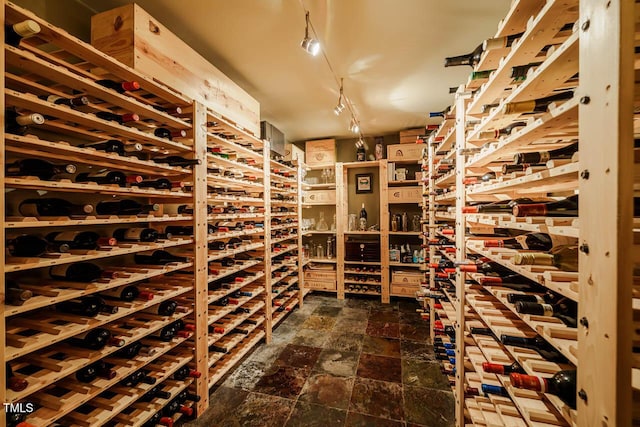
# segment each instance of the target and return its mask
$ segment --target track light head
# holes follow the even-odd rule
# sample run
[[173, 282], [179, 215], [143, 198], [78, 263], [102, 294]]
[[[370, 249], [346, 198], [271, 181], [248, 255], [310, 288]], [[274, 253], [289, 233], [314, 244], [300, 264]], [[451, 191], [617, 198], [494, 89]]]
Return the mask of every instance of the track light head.
[[360, 130], [358, 122], [356, 121], [354, 117], [352, 117], [349, 129], [350, 129], [351, 132], [358, 134]]
[[320, 51], [320, 45], [319, 41], [309, 36], [309, 28], [310, 24], [309, 17], [309, 13], [307, 10], [305, 20], [306, 18], [305, 37], [301, 43], [301, 47], [312, 56], [316, 56]]
[[341, 99], [338, 104], [334, 109], [334, 113], [337, 115], [340, 115], [345, 108], [345, 106]]

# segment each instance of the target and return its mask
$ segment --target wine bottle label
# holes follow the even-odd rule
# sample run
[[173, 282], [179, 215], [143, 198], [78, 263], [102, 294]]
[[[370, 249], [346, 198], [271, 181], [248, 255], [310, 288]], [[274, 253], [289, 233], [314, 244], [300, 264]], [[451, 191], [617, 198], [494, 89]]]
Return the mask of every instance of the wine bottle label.
[[517, 265], [553, 265], [554, 260], [554, 256], [550, 254], [540, 253], [516, 253], [513, 259], [513, 263]]
[[513, 215], [518, 217], [531, 216], [547, 216], [547, 208], [545, 204], [539, 203], [541, 204], [535, 203], [537, 204], [519, 204], [513, 207]]
[[507, 46], [507, 38], [506, 36], [504, 37], [491, 38], [484, 40], [483, 45], [483, 47], [485, 51], [497, 49], [501, 49]]
[[13, 25], [12, 27], [15, 32], [23, 38], [30, 37], [39, 33], [41, 29], [40, 25], [36, 22], [32, 20], [26, 20]]

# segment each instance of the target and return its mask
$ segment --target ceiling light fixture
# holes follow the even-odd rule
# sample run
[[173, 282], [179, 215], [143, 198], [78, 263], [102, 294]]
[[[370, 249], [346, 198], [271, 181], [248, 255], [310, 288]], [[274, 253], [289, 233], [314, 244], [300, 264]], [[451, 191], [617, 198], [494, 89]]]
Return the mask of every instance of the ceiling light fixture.
[[309, 37], [309, 25], [310, 27], [309, 11], [306, 11], [306, 15], [305, 20], [306, 18], [305, 37], [301, 43], [301, 47], [307, 52], [313, 56], [316, 56], [320, 51], [320, 45], [319, 41], [314, 38]]
[[337, 105], [334, 110], [335, 115], [340, 115], [345, 108], [345, 105], [343, 101], [343, 79], [341, 78], [340, 84], [340, 88], [339, 97]]
[[349, 128], [350, 131], [356, 134], [358, 134], [360, 133], [360, 129], [358, 121], [352, 116]]

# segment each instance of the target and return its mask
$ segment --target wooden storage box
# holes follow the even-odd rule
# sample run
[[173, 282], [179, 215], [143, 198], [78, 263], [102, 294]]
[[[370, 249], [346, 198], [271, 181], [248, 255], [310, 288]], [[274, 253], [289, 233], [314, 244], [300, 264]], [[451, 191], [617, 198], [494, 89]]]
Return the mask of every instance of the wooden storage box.
[[422, 188], [418, 186], [410, 186], [406, 187], [393, 187], [389, 188], [388, 193], [388, 197], [389, 203], [419, 203], [422, 195]]
[[390, 295], [395, 295], [411, 297], [415, 297], [415, 294], [418, 289], [418, 286], [400, 285], [391, 283], [390, 290]]
[[321, 281], [329, 280], [337, 281], [337, 274], [335, 270], [317, 270], [305, 269], [304, 274], [305, 280], [312, 280]]
[[305, 280], [305, 285], [304, 283], [305, 288], [315, 290], [320, 290], [337, 291], [337, 283], [335, 280], [331, 281]]
[[353, 239], [345, 242], [345, 251], [346, 253], [345, 260], [349, 261], [372, 262], [380, 262], [380, 244], [378, 241]]
[[325, 139], [323, 140], [306, 141], [305, 146], [305, 152], [306, 164], [313, 167], [322, 166], [333, 166], [336, 162], [336, 146], [335, 139]]
[[129, 4], [93, 16], [91, 22], [91, 44], [101, 51], [114, 57], [129, 66], [145, 74], [183, 94], [202, 103], [227, 119], [259, 138], [260, 134], [260, 103], [138, 5]]
[[416, 128], [412, 129], [404, 130], [399, 132], [399, 136], [400, 144], [415, 144], [418, 136], [425, 134], [425, 128]]
[[304, 150], [293, 144], [289, 143], [285, 143], [285, 149], [284, 160], [305, 163], [305, 154]]
[[396, 161], [413, 160], [417, 161], [421, 158], [422, 150], [426, 145], [422, 144], [396, 144], [387, 146], [387, 157], [389, 161]]
[[305, 204], [316, 204], [320, 205], [325, 204], [331, 205], [336, 204], [336, 190], [314, 190], [304, 192], [303, 198]]
[[392, 271], [391, 278], [391, 283], [401, 285], [418, 287], [422, 281], [423, 275], [422, 273], [415, 271]]

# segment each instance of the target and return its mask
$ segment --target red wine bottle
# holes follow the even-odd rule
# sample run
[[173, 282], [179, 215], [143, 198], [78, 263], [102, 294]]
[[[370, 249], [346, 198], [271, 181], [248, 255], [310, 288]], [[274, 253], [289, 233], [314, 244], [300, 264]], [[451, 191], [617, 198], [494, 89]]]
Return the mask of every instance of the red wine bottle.
[[445, 58], [445, 62], [444, 66], [446, 67], [466, 65], [473, 67], [478, 64], [481, 58], [483, 51], [483, 44], [479, 44], [471, 53], [463, 55], [450, 57]]
[[155, 158], [151, 159], [153, 162], [161, 164], [167, 164], [171, 166], [178, 166], [183, 167], [197, 165], [201, 164], [201, 159], [189, 159], [179, 156], [169, 156], [162, 158]]
[[102, 269], [93, 263], [85, 262], [78, 262], [78, 263], [58, 265], [51, 267], [49, 273], [52, 278], [62, 280], [87, 283], [99, 279], [102, 275]]
[[506, 135], [510, 135], [515, 129], [519, 127], [524, 127], [528, 123], [520, 121], [521, 122], [516, 122], [509, 125], [501, 129], [480, 132], [478, 135], [478, 139], [496, 139]]
[[536, 391], [542, 393], [549, 393], [557, 396], [572, 409], [576, 409], [577, 391], [577, 370], [563, 370], [556, 373], [551, 377], [546, 378], [542, 377], [525, 375], [513, 372], [510, 376], [510, 381], [513, 386], [517, 388], [522, 388]]
[[20, 306], [30, 299], [33, 295], [33, 291], [26, 289], [21, 289], [19, 284], [15, 281], [10, 279], [6, 279], [5, 284], [5, 303], [9, 305]]
[[563, 363], [567, 362], [567, 359], [544, 339], [538, 335], [532, 338], [512, 336], [504, 334], [500, 336], [500, 341], [505, 345], [509, 345], [519, 347], [528, 348], [536, 351], [547, 360], [552, 362]]
[[513, 207], [517, 204], [521, 204], [534, 203], [533, 199], [525, 198], [521, 198], [510, 201], [504, 201], [496, 202], [485, 204], [478, 205], [468, 206], [463, 207], [462, 212], [465, 213], [510, 213], [513, 211]]
[[514, 172], [518, 173], [519, 172], [526, 172], [529, 170], [532, 172], [548, 169], [546, 163], [536, 164], [530, 164], [525, 163], [521, 164], [514, 165], [502, 164], [502, 174], [506, 175]]
[[128, 199], [123, 199], [121, 200], [107, 201], [99, 202], [96, 206], [96, 213], [99, 215], [133, 215], [146, 214], [160, 210], [160, 204], [151, 204], [143, 205], [134, 200]]
[[567, 146], [556, 150], [525, 153], [516, 153], [514, 156], [514, 164], [538, 164], [545, 163], [550, 160], [557, 159], [571, 159], [578, 150], [578, 144], [577, 142]]
[[133, 301], [137, 299], [145, 301], [153, 300], [154, 294], [151, 292], [145, 291], [141, 291], [137, 286], [133, 285], [127, 285], [118, 288], [114, 288], [106, 290], [101, 291], [100, 294], [102, 296], [109, 299], [115, 299], [127, 302]]
[[128, 176], [121, 172], [117, 171], [104, 171], [100, 172], [85, 172], [81, 173], [76, 176], [76, 182], [93, 182], [104, 185], [107, 184], [116, 184], [124, 188], [128, 183], [138, 183], [142, 181], [142, 177], [138, 175], [130, 175]]
[[22, 390], [26, 389], [29, 383], [26, 379], [19, 377], [15, 376], [9, 363], [6, 363], [6, 384], [8, 388], [16, 392], [22, 391]]
[[78, 204], [73, 204], [63, 199], [53, 198], [43, 198], [41, 199], [26, 199], [20, 203], [18, 210], [19, 210], [20, 214], [26, 217], [46, 217], [65, 216], [69, 217], [74, 216], [85, 216], [92, 213], [94, 209], [93, 205], [87, 204], [82, 205]]
[[569, 217], [578, 217], [578, 195], [574, 195], [562, 200], [545, 203], [533, 203], [523, 204], [517, 203], [513, 205], [512, 214], [518, 217], [535, 216], [546, 216]]
[[8, 255], [15, 257], [38, 257], [47, 252], [49, 245], [47, 241], [35, 235], [24, 234], [7, 239], [6, 244], [6, 248]]
[[145, 370], [140, 370], [131, 374], [119, 382], [121, 386], [128, 387], [133, 387], [141, 383], [153, 385], [157, 380], [149, 375], [149, 371]]
[[92, 350], [100, 350], [108, 344], [120, 347], [124, 345], [124, 340], [112, 337], [112, 336], [109, 330], [102, 328], [94, 328], [87, 332], [77, 335], [74, 337], [67, 340], [68, 343], [74, 346]]
[[72, 108], [78, 107], [85, 106], [89, 104], [89, 99], [85, 96], [79, 96], [72, 98], [68, 98], [62, 97], [55, 95], [43, 95], [38, 97], [39, 98], [58, 105], [65, 105]]
[[20, 43], [23, 38], [28, 38], [36, 35], [40, 33], [41, 29], [40, 25], [36, 22], [32, 20], [25, 20], [12, 25], [5, 24], [5, 42], [11, 46], [18, 47]]
[[522, 301], [515, 302], [515, 306], [517, 313], [526, 314], [555, 317], [559, 319], [569, 327], [573, 328], [577, 328], [577, 303], [567, 298], [563, 298], [553, 304]]
[[173, 131], [166, 128], [159, 127], [154, 130], [154, 134], [156, 137], [171, 140], [173, 140], [173, 138], [184, 138], [187, 136], [186, 131], [182, 130], [175, 130]]
[[173, 427], [174, 422], [172, 417], [164, 417], [160, 412], [156, 412], [158, 413], [153, 414], [151, 418], [142, 426], [145, 427], [155, 427], [159, 425], [166, 427]]
[[5, 109], [5, 132], [7, 133], [19, 135], [25, 135], [29, 130], [30, 126], [37, 125], [41, 125], [45, 123], [45, 119], [41, 114], [35, 113], [20, 115], [13, 109]]
[[154, 108], [159, 111], [164, 112], [170, 115], [174, 116], [178, 116], [182, 115], [183, 112], [181, 107], [179, 106], [161, 106], [153, 105], [153, 109]]
[[116, 82], [112, 80], [108, 79], [103, 79], [101, 80], [97, 80], [96, 83], [102, 86], [116, 91], [122, 93], [129, 91], [135, 91], [140, 89], [140, 84], [135, 81], [130, 81]]
[[[108, 140], [91, 143], [82, 144], [77, 147], [84, 148], [92, 148], [96, 150], [103, 151], [110, 153], [116, 153], [122, 156], [126, 155], [125, 145], [122, 141], [114, 139], [110, 139]], [[139, 148], [142, 148], [141, 144]]]
[[161, 316], [172, 316], [176, 311], [178, 307], [178, 303], [174, 301], [168, 300], [169, 301], [164, 301], [159, 304], [155, 306], [150, 307], [143, 310], [144, 312], [154, 314]]
[[100, 313], [101, 307], [105, 304], [101, 297], [91, 295], [64, 301], [56, 304], [56, 309], [59, 311], [70, 314], [86, 317], [95, 317]]
[[547, 233], [536, 233], [535, 232], [514, 237], [514, 238], [499, 240], [484, 240], [484, 248], [494, 247], [511, 248], [521, 250], [530, 250], [549, 251], [553, 246], [551, 238]]
[[484, 372], [498, 374], [503, 375], [507, 375], [511, 373], [525, 373], [525, 372], [518, 362], [514, 362], [510, 365], [495, 364], [487, 362], [483, 362], [482, 365]]
[[171, 263], [185, 263], [190, 261], [189, 258], [174, 255], [166, 251], [162, 250], [155, 250], [151, 255], [143, 254], [138, 253], [134, 255], [135, 262], [138, 264], [155, 265], [163, 265]]
[[91, 231], [67, 231], [63, 232], [54, 232], [47, 234], [46, 239], [57, 248], [61, 246], [66, 246], [67, 250], [95, 250], [99, 245], [112, 246], [116, 244], [115, 239], [105, 238], [101, 238], [99, 234]]
[[181, 381], [189, 377], [192, 378], [200, 378], [202, 374], [199, 371], [190, 369], [188, 366], [181, 366], [173, 375], [173, 379], [180, 381]]
[[547, 97], [529, 101], [514, 102], [510, 103], [505, 103], [503, 107], [503, 114], [529, 114], [542, 113], [547, 111], [548, 106], [552, 103], [560, 101], [564, 101], [572, 98], [574, 94], [573, 89], [568, 91], [560, 92]]
[[157, 242], [159, 236], [157, 231], [151, 228], [135, 227], [137, 228], [124, 228], [116, 229], [113, 233], [113, 237], [119, 241], [138, 242]]
[[120, 124], [124, 124], [126, 123], [139, 121], [139, 116], [134, 113], [127, 113], [122, 115], [104, 111], [99, 111], [95, 113], [98, 118], [109, 121], [115, 121]]
[[50, 180], [57, 178], [61, 175], [74, 174], [78, 168], [73, 164], [65, 164], [57, 165], [45, 160], [30, 158], [16, 161], [5, 166], [5, 170], [6, 176], [34, 176], [44, 180]]
[[185, 183], [181, 181], [173, 181], [173, 182], [168, 179], [164, 178], [160, 178], [153, 180], [143, 180], [135, 185], [141, 188], [152, 188], [160, 190], [164, 189], [183, 188], [185, 187]]

